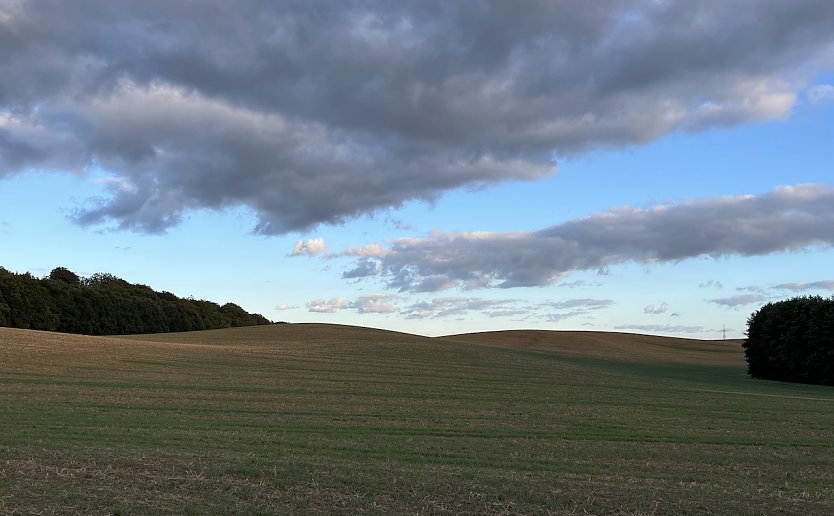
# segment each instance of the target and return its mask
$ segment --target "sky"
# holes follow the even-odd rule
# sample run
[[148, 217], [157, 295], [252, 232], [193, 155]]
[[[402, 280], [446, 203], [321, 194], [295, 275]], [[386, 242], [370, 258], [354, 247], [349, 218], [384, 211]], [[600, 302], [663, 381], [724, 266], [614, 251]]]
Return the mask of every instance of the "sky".
[[743, 337], [749, 315], [767, 302], [799, 295], [834, 294], [834, 2], [826, 0], [399, 1], [316, 1], [0, 0], [0, 267], [41, 277], [60, 265], [84, 276], [103, 271], [185, 297], [235, 303], [275, 321], [342, 323], [431, 335], [518, 328], [620, 331], [712, 339]]

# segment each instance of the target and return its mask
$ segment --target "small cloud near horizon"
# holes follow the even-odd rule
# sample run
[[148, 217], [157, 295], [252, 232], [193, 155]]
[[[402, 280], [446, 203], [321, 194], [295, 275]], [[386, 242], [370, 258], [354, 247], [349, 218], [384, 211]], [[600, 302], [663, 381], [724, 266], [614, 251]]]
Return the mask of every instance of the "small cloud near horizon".
[[575, 308], [580, 308], [588, 310], [594, 310], [606, 308], [613, 305], [614, 301], [610, 299], [599, 299], [581, 298], [579, 299], [571, 299], [555, 302], [542, 303], [538, 306], [558, 309]]
[[772, 289], [787, 290], [797, 292], [801, 292], [813, 290], [821, 290], [834, 291], [834, 280], [823, 280], [821, 281], [817, 281], [805, 283], [786, 283], [773, 286]]
[[743, 306], [754, 304], [763, 303], [771, 300], [767, 297], [760, 294], [744, 294], [722, 298], [709, 299], [708, 302], [714, 304], [725, 307], [729, 309], [738, 309]]
[[551, 302], [539, 304], [537, 308], [549, 310], [551, 311], [539, 317], [549, 322], [559, 322], [571, 318], [582, 316], [587, 316], [593, 311], [606, 309], [614, 305], [614, 301], [610, 299], [601, 299], [579, 298], [555, 302]]
[[668, 325], [660, 325], [652, 324], [648, 325], [640, 324], [626, 324], [613, 327], [617, 330], [626, 330], [652, 332], [667, 333], [702, 333], [708, 331], [702, 326]]
[[549, 322], [560, 322], [568, 319], [586, 315], [589, 313], [587, 310], [574, 310], [569, 312], [559, 313], [555, 313], [547, 314], [542, 317], [541, 318]]
[[667, 312], [670, 306], [666, 302], [662, 302], [657, 308], [652, 303], [644, 307], [643, 312], [645, 314], [657, 315], [662, 314]]
[[433, 299], [429, 301], [415, 303], [404, 309], [401, 313], [407, 319], [424, 319], [433, 318], [437, 319], [455, 317], [474, 311], [479, 312], [489, 311], [514, 310], [510, 307], [516, 303], [517, 299], [501, 299], [495, 300], [491, 299], [458, 297], [443, 297]]
[[322, 299], [316, 299], [309, 302], [306, 306], [309, 312], [316, 313], [334, 313], [341, 310], [354, 310], [358, 313], [363, 314], [385, 314], [397, 312], [399, 309], [395, 302], [399, 297], [395, 295], [385, 294], [371, 295], [359, 296], [353, 301], [343, 298], [333, 298], [328, 300]]
[[319, 299], [312, 300], [306, 305], [309, 312], [318, 313], [334, 313], [349, 306], [352, 303], [348, 300], [343, 298], [333, 298], [329, 300]]
[[760, 293], [764, 291], [765, 290], [761, 287], [757, 285], [753, 285], [749, 286], [738, 287], [734, 290], [741, 292], [756, 293]]
[[395, 302], [399, 297], [395, 295], [381, 294], [374, 295], [360, 296], [348, 306], [361, 314], [375, 313], [384, 314], [397, 312], [399, 309]]

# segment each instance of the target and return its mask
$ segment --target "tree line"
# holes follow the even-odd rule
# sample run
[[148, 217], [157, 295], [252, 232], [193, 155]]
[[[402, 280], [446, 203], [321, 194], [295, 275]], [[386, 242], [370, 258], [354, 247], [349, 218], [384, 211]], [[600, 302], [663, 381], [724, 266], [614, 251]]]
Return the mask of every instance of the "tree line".
[[130, 283], [111, 274], [99, 273], [83, 278], [63, 267], [54, 268], [47, 277], [38, 278], [28, 273], [14, 273], [0, 266], [0, 326], [91, 335], [113, 335], [176, 332], [271, 324], [269, 320], [259, 314], [250, 314], [234, 303], [218, 304], [210, 301], [180, 298], [169, 292], [158, 292], [145, 285]]
[[817, 296], [795, 298], [766, 304], [748, 319], [747, 339], [744, 346], [750, 376], [763, 379], [827, 385], [834, 385], [834, 297], [827, 299]]

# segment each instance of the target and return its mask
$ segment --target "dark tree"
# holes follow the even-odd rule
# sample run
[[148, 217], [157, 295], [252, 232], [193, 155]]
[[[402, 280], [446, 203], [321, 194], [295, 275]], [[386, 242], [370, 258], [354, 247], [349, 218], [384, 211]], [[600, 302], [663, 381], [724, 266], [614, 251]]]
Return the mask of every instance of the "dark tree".
[[57, 281], [61, 281], [73, 285], [79, 285], [81, 281], [79, 277], [73, 272], [66, 268], [62, 267], [57, 267], [50, 272], [49, 279]]
[[748, 319], [747, 339], [744, 346], [750, 376], [763, 379], [827, 385], [834, 385], [834, 298], [827, 299], [817, 296], [795, 298], [765, 305]]
[[0, 267], [0, 325], [13, 327], [95, 335], [110, 335], [215, 329], [236, 326], [270, 324], [269, 320], [258, 314], [250, 314], [240, 307], [231, 303], [221, 306], [210, 301], [180, 298], [168, 292], [157, 292], [145, 285], [130, 283], [111, 274], [101, 273], [83, 279], [64, 267], [54, 268], [47, 278], [38, 279], [29, 274], [16, 274]]
[[3, 294], [1, 289], [0, 292], [0, 326], [10, 326], [10, 309], [9, 305], [5, 301]]

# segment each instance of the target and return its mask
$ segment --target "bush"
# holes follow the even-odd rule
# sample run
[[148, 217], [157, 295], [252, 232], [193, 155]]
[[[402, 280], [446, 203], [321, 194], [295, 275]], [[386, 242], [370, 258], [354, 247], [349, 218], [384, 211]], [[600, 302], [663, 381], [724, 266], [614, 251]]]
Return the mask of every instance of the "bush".
[[747, 339], [743, 346], [748, 365], [748, 374], [755, 378], [814, 384], [834, 385], [834, 298], [827, 299], [817, 296], [795, 298], [765, 305], [748, 319]]

